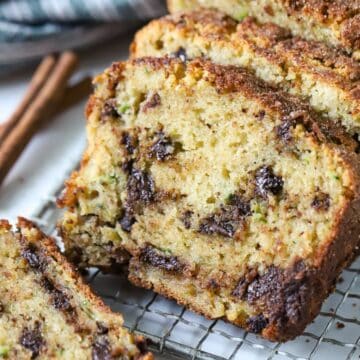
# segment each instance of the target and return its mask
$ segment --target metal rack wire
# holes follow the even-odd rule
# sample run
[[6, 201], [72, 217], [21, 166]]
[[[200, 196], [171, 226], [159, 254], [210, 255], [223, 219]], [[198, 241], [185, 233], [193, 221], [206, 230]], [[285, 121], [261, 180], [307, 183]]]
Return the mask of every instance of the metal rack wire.
[[[342, 359], [351, 360], [360, 359], [360, 257], [351, 266], [344, 271], [335, 291], [325, 302], [319, 315], [312, 324], [307, 327], [303, 335], [292, 341], [284, 344], [268, 342], [254, 335], [219, 320], [211, 321], [194, 314], [182, 307], [152, 292], [134, 287], [122, 275], [104, 274], [96, 269], [90, 269], [87, 279], [93, 288], [113, 310], [123, 312], [126, 326], [133, 331], [144, 335], [151, 340], [154, 351], [163, 355], [165, 359], [175, 358], [194, 359], [272, 359], [276, 360], [289, 359], [310, 359], [314, 360], [325, 359]], [[55, 204], [56, 198], [61, 190], [61, 185], [58, 191], [52, 196], [45, 199], [39, 211], [33, 218], [47, 233], [56, 234], [55, 225], [60, 213]]]

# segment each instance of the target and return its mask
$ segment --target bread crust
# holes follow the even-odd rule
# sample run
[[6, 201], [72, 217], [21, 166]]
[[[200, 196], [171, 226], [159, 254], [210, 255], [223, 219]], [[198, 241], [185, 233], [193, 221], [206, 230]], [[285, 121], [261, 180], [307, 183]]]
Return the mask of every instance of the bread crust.
[[[244, 14], [249, 13], [253, 16], [255, 16], [261, 21], [271, 21], [276, 23], [285, 17], [285, 21], [288, 27], [298, 36], [300, 29], [305, 28], [309, 39], [313, 39], [327, 42], [333, 46], [339, 46], [351, 53], [355, 53], [359, 51], [360, 47], [360, 2], [357, 0], [336, 0], [331, 2], [324, 0], [273, 0], [263, 1], [259, 4], [255, 4], [251, 1], [245, 0], [239, 3], [230, 0], [219, 3], [215, 1], [189, 0], [182, 1], [176, 0], [167, 0], [168, 8], [171, 13], [175, 13], [182, 10], [193, 10], [202, 6], [208, 8], [217, 8], [220, 10], [226, 10], [230, 16], [238, 16], [234, 12], [236, 6], [241, 7], [248, 10]], [[327, 28], [330, 32], [325, 40], [323, 30]]]

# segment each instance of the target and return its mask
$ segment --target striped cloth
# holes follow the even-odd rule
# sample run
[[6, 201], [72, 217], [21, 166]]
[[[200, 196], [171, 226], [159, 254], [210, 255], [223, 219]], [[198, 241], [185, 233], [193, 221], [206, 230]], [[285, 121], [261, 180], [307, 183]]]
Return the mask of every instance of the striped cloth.
[[80, 26], [88, 26], [92, 27], [96, 24], [115, 22], [125, 23], [129, 26], [151, 18], [160, 16], [165, 13], [165, 1], [161, 0], [0, 0], [0, 43], [10, 43], [32, 41], [51, 36], [68, 31]]

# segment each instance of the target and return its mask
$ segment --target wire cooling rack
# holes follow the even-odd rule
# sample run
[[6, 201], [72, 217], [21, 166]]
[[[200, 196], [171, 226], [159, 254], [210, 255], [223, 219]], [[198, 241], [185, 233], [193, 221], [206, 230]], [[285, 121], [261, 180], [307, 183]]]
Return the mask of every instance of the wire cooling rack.
[[[313, 323], [308, 326], [303, 334], [296, 339], [284, 344], [268, 342], [253, 334], [248, 333], [236, 327], [219, 320], [211, 321], [197, 315], [153, 292], [137, 288], [130, 284], [124, 276], [111, 274], [105, 274], [96, 269], [89, 269], [88, 282], [92, 287], [114, 311], [118, 311], [123, 314], [126, 327], [149, 338], [152, 342], [152, 348], [159, 357], [166, 359], [234, 359], [240, 360], [265, 359], [283, 360], [288, 359], [310, 359], [319, 360], [360, 359], [360, 256], [350, 267], [344, 270], [335, 291], [325, 302], [320, 313]], [[53, 196], [45, 199], [32, 219], [48, 233], [56, 236], [56, 222], [62, 212], [56, 208], [55, 200], [61, 190], [61, 184]]]

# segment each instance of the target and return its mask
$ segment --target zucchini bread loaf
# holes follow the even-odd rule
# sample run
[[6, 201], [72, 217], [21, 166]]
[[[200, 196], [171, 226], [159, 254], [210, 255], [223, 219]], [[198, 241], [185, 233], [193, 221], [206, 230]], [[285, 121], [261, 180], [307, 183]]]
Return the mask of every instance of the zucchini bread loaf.
[[58, 205], [67, 208], [60, 226], [68, 255], [80, 266], [94, 265], [106, 268], [129, 259], [129, 280], [167, 296], [210, 318], [222, 318], [272, 340], [288, 340], [299, 334], [318, 312], [323, 301], [332, 289], [341, 270], [354, 255], [359, 244], [360, 219], [359, 214], [359, 158], [351, 146], [351, 140], [334, 128], [332, 122], [320, 121], [300, 100], [269, 86], [242, 68], [216, 65], [203, 59], [184, 62], [179, 59], [147, 57], [114, 64], [95, 80], [95, 91], [87, 106], [87, 125], [88, 147], [83, 157], [81, 168], [70, 177]]
[[120, 314], [114, 314], [93, 294], [59, 252], [53, 240], [47, 237], [30, 222], [21, 218], [18, 223], [18, 231], [13, 233], [8, 221], [0, 220], [0, 358], [17, 359], [92, 359], [97, 360], [104, 359], [153, 359], [152, 355], [146, 350], [146, 342], [142, 337], [130, 335], [122, 326], [123, 320]]
[[220, 12], [211, 10], [200, 10], [187, 13], [179, 13], [153, 21], [138, 32], [131, 47], [131, 53], [132, 57], [171, 55], [180, 57], [184, 60], [199, 57], [206, 57], [219, 64], [243, 66], [250, 69], [259, 77], [266, 81], [280, 86], [283, 90], [301, 97], [309, 102], [313, 108], [336, 121], [340, 120], [347, 130], [354, 134], [360, 135], [360, 63], [348, 57], [339, 51], [328, 47], [322, 43], [304, 40], [298, 37], [292, 37], [288, 31], [276, 25], [268, 23], [260, 25], [254, 18], [248, 18], [238, 24], [231, 18]]
[[182, 10], [193, 10], [200, 7], [217, 9], [223, 11], [234, 18], [239, 21], [248, 15], [256, 17], [259, 22], [271, 22], [290, 29], [294, 35], [299, 35], [307, 39], [312, 40], [322, 41], [332, 46], [341, 47], [349, 53], [353, 53], [354, 57], [360, 58], [360, 0], [354, 0], [251, 0], [168, 0], [168, 7], [171, 12], [176, 12]]

